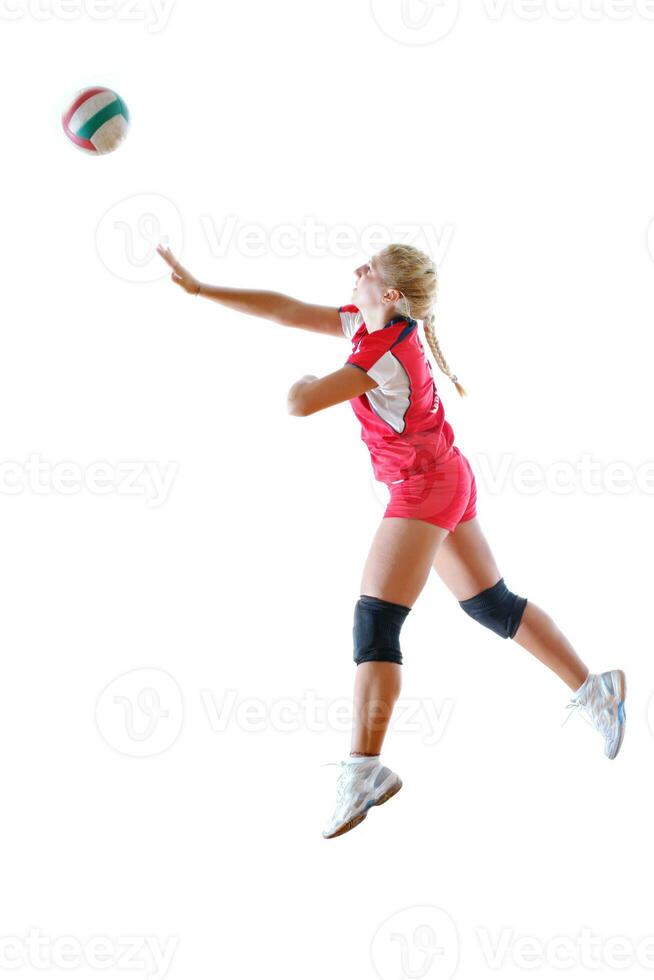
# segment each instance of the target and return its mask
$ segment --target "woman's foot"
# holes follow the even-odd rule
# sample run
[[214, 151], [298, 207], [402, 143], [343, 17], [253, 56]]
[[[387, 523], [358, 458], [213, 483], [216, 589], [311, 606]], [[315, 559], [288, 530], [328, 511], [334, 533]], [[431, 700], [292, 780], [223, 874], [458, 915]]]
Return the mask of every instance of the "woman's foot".
[[402, 786], [399, 776], [381, 764], [375, 758], [368, 762], [341, 762], [342, 767], [337, 787], [337, 797], [335, 811], [327, 827], [321, 834], [327, 839], [339, 836], [352, 829], [364, 820], [370, 807], [381, 805], [397, 793]]
[[615, 758], [623, 741], [626, 717], [625, 713], [626, 679], [623, 670], [611, 670], [598, 675], [590, 674], [584, 683], [575, 693], [571, 699], [569, 707], [582, 709], [593, 725], [605, 739], [605, 753], [609, 759]]

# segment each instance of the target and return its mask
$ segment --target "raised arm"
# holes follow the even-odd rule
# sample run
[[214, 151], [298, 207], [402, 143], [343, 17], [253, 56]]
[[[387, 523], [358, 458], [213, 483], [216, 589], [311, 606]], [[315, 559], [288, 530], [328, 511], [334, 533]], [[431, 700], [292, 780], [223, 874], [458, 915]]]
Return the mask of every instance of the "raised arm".
[[344, 337], [338, 307], [309, 304], [280, 293], [271, 291], [243, 289], [210, 285], [201, 282], [179, 263], [169, 248], [159, 245], [157, 251], [172, 269], [171, 279], [191, 295], [202, 296], [242, 313], [264, 318], [283, 325]]

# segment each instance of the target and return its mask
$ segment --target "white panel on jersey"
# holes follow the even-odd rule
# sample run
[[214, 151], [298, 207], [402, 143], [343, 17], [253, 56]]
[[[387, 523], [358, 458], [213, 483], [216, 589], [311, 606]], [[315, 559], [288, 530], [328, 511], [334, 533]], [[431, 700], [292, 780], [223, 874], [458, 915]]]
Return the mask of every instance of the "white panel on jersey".
[[393, 355], [391, 351], [387, 351], [366, 373], [378, 383], [379, 387], [365, 392], [374, 411], [398, 433], [403, 432], [406, 425], [405, 416], [410, 404], [410, 383], [408, 374], [399, 360]]
[[357, 310], [356, 313], [348, 312], [340, 312], [340, 316], [343, 332], [348, 339], [352, 338], [356, 332], [361, 326], [363, 322], [363, 318], [361, 312]]
[[399, 368], [406, 377], [406, 373], [402, 366], [390, 350], [383, 354], [375, 364], [367, 371], [368, 375], [380, 385], [385, 385], [401, 379], [398, 370]]

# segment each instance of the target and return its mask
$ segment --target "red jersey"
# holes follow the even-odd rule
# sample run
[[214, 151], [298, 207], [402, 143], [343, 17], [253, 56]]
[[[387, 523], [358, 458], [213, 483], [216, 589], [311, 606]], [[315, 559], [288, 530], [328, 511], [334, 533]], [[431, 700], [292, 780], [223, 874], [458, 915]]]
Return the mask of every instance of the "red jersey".
[[382, 329], [368, 333], [361, 313], [355, 305], [345, 305], [338, 310], [344, 335], [352, 340], [352, 353], [345, 363], [357, 366], [378, 383], [377, 387], [349, 401], [361, 425], [361, 437], [370, 451], [373, 470], [376, 479], [387, 484], [402, 480], [415, 473], [429, 471], [448, 452], [454, 441], [454, 432], [444, 416], [444, 409], [435, 385], [431, 363], [427, 358], [417, 328], [417, 320], [399, 316], [392, 318]]

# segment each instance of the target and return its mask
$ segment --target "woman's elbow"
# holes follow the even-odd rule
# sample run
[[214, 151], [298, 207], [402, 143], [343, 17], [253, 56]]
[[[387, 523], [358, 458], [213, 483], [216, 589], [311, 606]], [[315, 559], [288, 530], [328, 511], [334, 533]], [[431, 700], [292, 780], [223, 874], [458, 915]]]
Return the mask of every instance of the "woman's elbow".
[[294, 398], [292, 399], [288, 399], [287, 406], [288, 413], [293, 416], [299, 417], [303, 417], [309, 414], [306, 409], [306, 408], [298, 398]]

